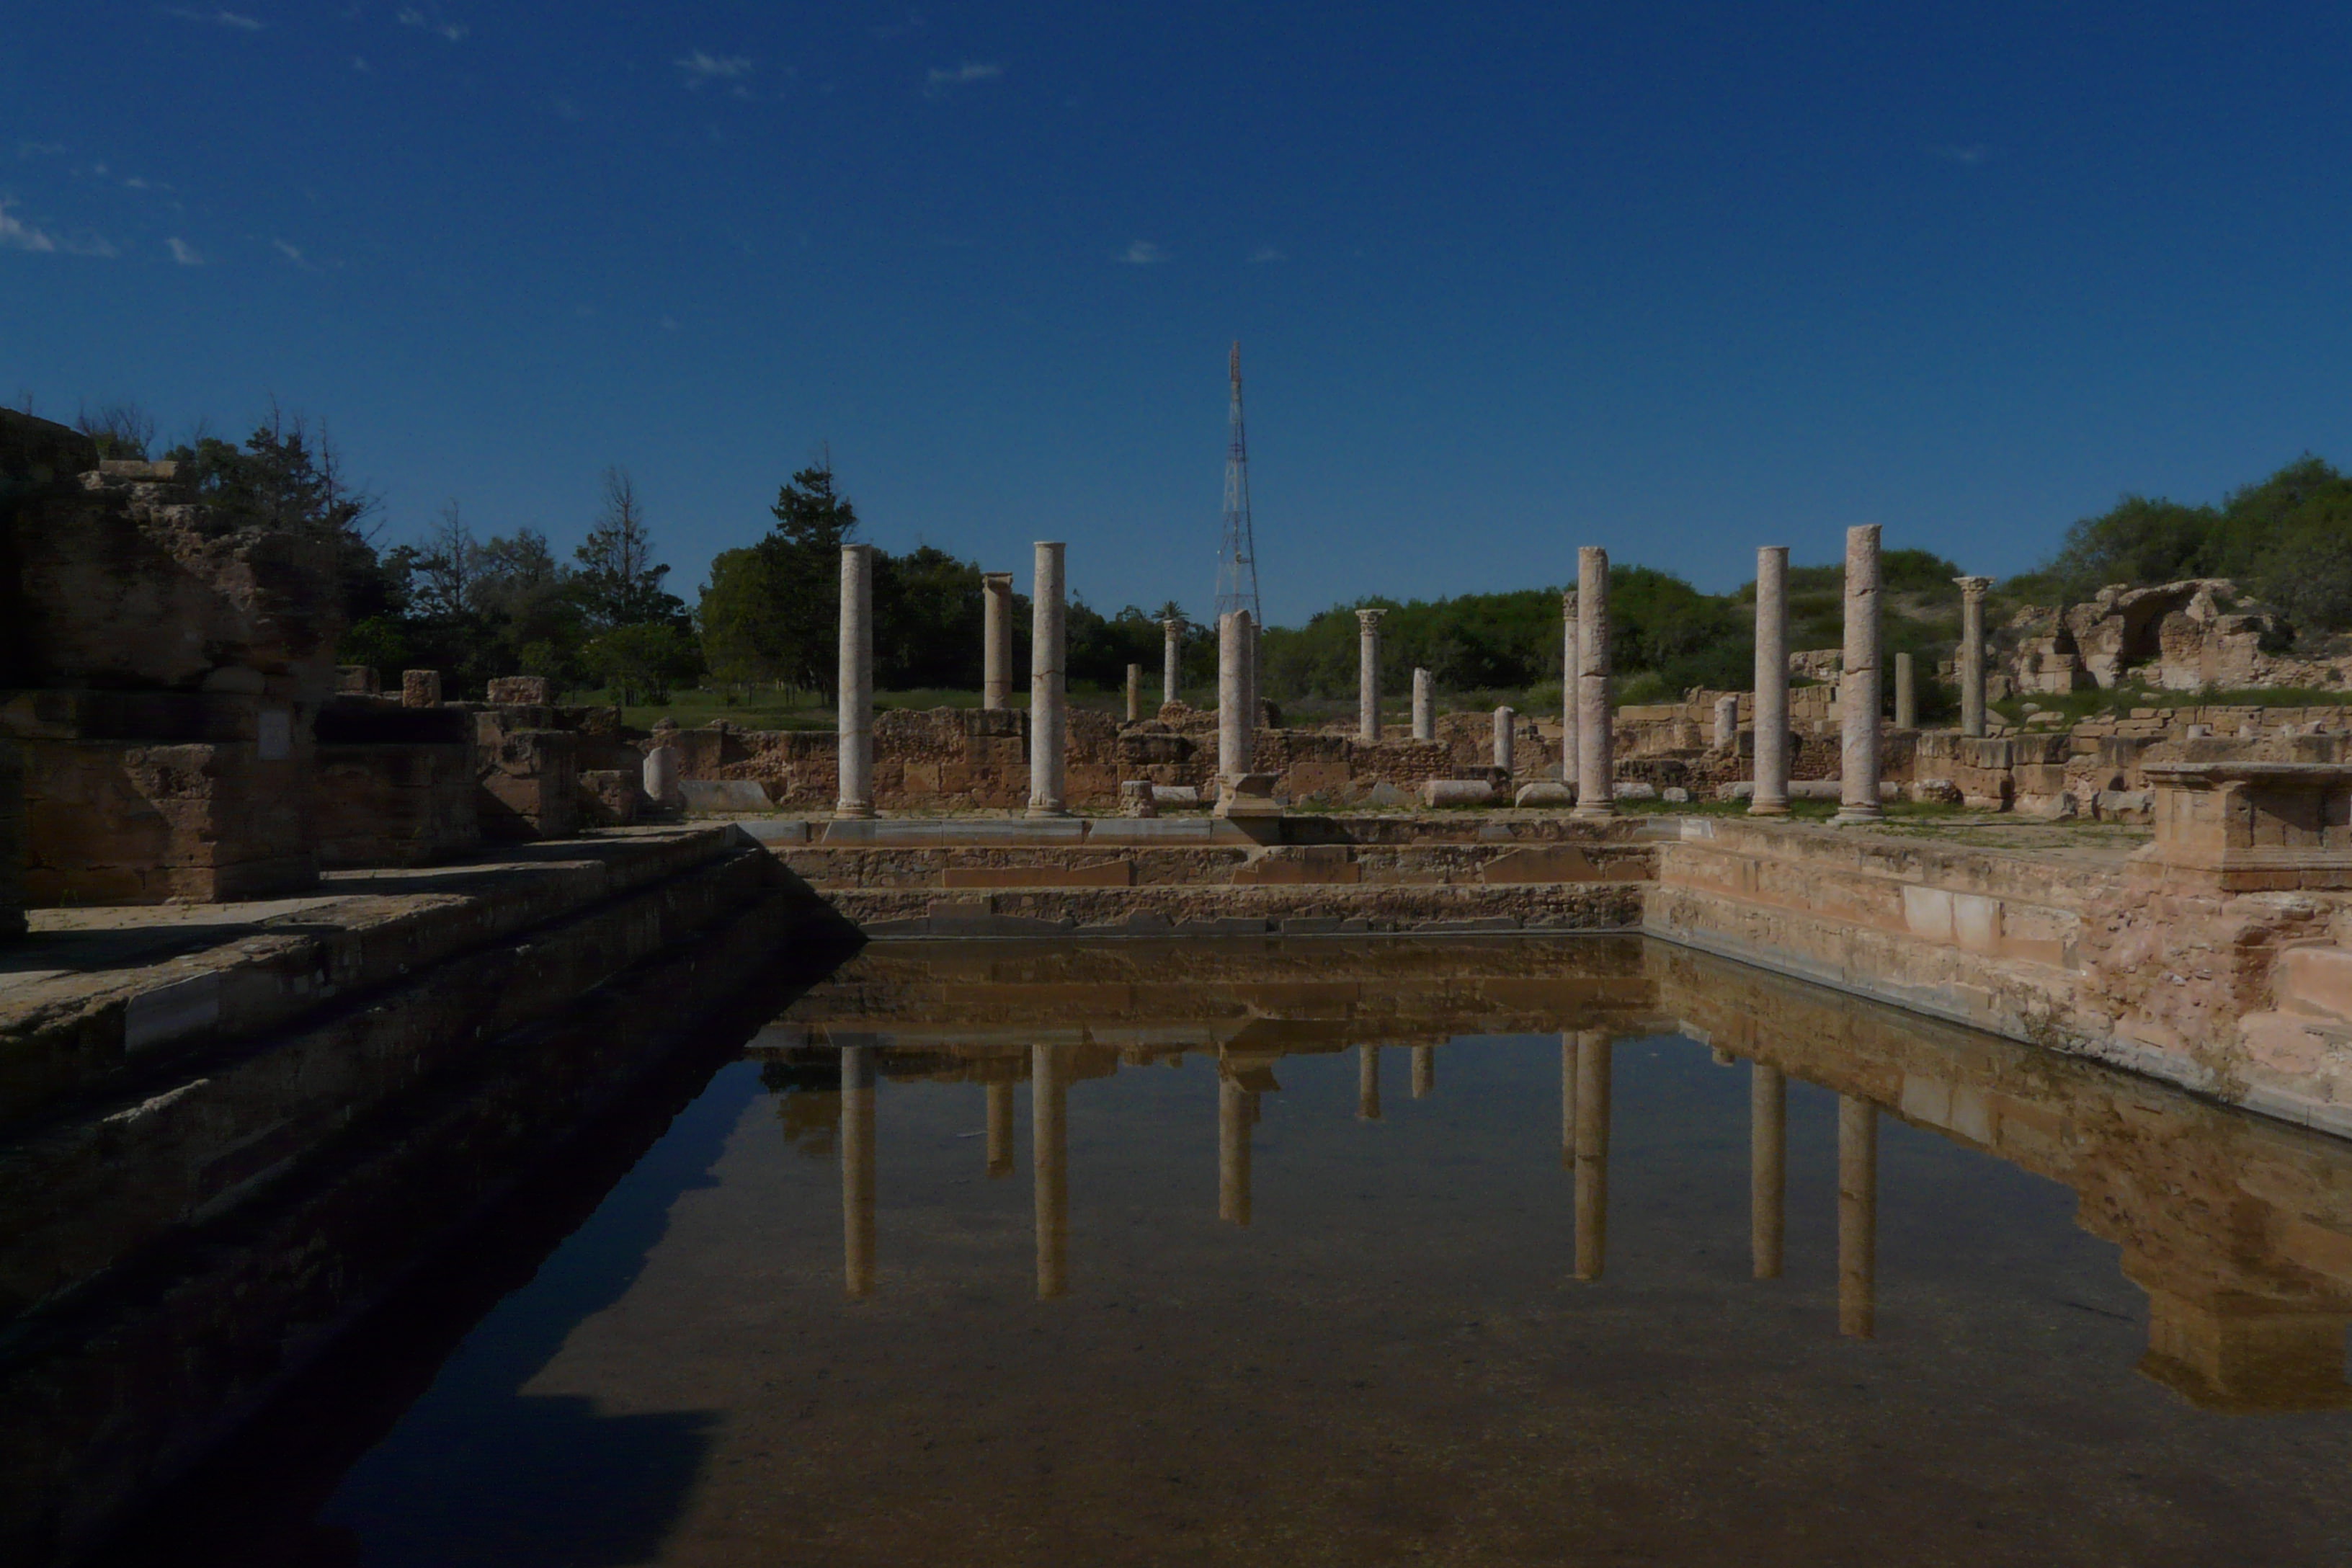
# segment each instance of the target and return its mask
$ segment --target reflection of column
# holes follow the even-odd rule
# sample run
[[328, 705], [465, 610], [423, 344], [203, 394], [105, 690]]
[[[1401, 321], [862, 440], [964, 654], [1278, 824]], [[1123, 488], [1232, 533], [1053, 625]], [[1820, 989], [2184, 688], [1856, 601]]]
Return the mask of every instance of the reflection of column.
[[1759, 1062], [1751, 1064], [1751, 1245], [1754, 1278], [1763, 1279], [1781, 1277], [1783, 1258], [1786, 1143], [1786, 1081], [1781, 1070]]
[[1220, 1073], [1219, 1133], [1220, 1218], [1246, 1227], [1251, 1216], [1251, 1177], [1250, 1154], [1251, 1092], [1232, 1078]]
[[1380, 1048], [1375, 1043], [1359, 1046], [1359, 1116], [1360, 1120], [1376, 1121], [1381, 1119], [1380, 1098]]
[[1577, 1091], [1576, 1074], [1576, 1036], [1564, 1031], [1560, 1036], [1561, 1061], [1560, 1074], [1561, 1127], [1560, 1162], [1562, 1168], [1573, 1170], [1575, 1162]]
[[872, 1047], [845, 1047], [840, 1050], [841, 1085], [840, 1142], [843, 1165], [843, 1202], [845, 1230], [845, 1284], [849, 1296], [864, 1299], [873, 1289], [875, 1230], [875, 1071]]
[[1606, 1255], [1607, 1170], [1612, 1045], [1604, 1033], [1589, 1031], [1579, 1034], [1576, 1045], [1576, 1156], [1574, 1180], [1575, 1241], [1575, 1274], [1580, 1280], [1596, 1280], [1601, 1278]]
[[1013, 574], [1008, 573], [982, 573], [983, 602], [983, 709], [994, 710], [1009, 708], [1013, 646]]
[[1066, 1142], [1067, 1075], [1062, 1047], [1040, 1045], [1032, 1047], [1032, 1097], [1037, 1292], [1040, 1300], [1058, 1298], [1066, 1292], [1067, 1201]]
[[1069, 816], [1065, 797], [1067, 726], [1066, 662], [1065, 543], [1037, 541], [1034, 547], [1030, 721], [1031, 789], [1025, 815], [1030, 817], [1056, 817]]
[[1876, 1201], [1876, 1108], [1867, 1100], [1841, 1096], [1839, 1101], [1838, 1142], [1839, 1181], [1839, 1329], [1844, 1336], [1867, 1339], [1874, 1336], [1874, 1240]]
[[1414, 1046], [1411, 1052], [1411, 1092], [1413, 1099], [1426, 1098], [1434, 1090], [1434, 1058], [1433, 1047], [1429, 1046]]
[[1789, 548], [1767, 545], [1759, 549], [1753, 685], [1755, 733], [1750, 816], [1788, 815], [1789, 742], [1786, 572]]
[[1011, 1082], [992, 1081], [985, 1085], [986, 1103], [986, 1173], [992, 1178], [1011, 1175], [1013, 1168], [1013, 1089]]

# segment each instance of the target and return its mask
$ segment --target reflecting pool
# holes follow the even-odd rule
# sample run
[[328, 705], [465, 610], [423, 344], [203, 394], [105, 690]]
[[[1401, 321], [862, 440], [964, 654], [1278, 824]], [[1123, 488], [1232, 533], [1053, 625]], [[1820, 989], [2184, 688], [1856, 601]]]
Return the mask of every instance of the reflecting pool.
[[2351, 1561], [2352, 1149], [2138, 1080], [1640, 940], [1304, 940], [875, 945], [762, 1029], [625, 1172], [595, 1175], [563, 1225], [497, 1232], [393, 1305], [159, 1512], [142, 1550], [169, 1540], [176, 1561], [399, 1564], [1389, 1563], [2324, 1563]]

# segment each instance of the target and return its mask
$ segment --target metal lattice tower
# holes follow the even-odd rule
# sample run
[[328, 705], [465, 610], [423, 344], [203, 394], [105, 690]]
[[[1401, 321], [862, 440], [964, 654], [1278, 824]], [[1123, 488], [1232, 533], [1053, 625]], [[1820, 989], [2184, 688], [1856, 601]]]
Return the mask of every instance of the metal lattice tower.
[[1238, 341], [1233, 344], [1230, 361], [1231, 393], [1229, 452], [1224, 482], [1223, 542], [1220, 547], [1214, 611], [1218, 617], [1238, 610], [1248, 610], [1255, 626], [1263, 626], [1256, 572], [1249, 489]]

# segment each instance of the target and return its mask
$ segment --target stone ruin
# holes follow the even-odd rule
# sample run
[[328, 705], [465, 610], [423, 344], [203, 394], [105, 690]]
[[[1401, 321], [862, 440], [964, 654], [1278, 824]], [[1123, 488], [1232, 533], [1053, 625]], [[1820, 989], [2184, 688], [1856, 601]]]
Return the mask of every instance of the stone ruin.
[[2088, 601], [2058, 608], [2031, 605], [2015, 614], [2005, 631], [2014, 648], [2005, 663], [2010, 692], [2033, 694], [2112, 689], [2133, 680], [2157, 689], [2181, 691], [2289, 686], [2335, 687], [2352, 679], [2352, 660], [2287, 658], [2280, 647], [2284, 628], [2277, 616], [2260, 607], [2223, 608], [2243, 597], [2230, 579], [2192, 579], [2140, 588], [2110, 585]]

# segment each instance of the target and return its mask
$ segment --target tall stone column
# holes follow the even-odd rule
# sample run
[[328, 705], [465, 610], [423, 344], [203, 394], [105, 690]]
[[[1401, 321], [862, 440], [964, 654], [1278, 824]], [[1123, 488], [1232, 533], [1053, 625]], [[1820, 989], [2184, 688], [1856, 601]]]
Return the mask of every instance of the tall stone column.
[[1039, 541], [1034, 547], [1030, 721], [1031, 794], [1025, 815], [1031, 818], [1068, 816], [1066, 795], [1066, 665], [1065, 543]]
[[1068, 1068], [1064, 1047], [1040, 1044], [1032, 1047], [1033, 1164], [1037, 1296], [1042, 1300], [1064, 1296], [1067, 1288], [1067, 1117]]
[[1412, 738], [1419, 742], [1434, 741], [1433, 697], [1430, 672], [1425, 668], [1415, 668], [1412, 677]]
[[874, 817], [872, 728], [873, 686], [872, 586], [873, 546], [852, 544], [842, 547], [837, 682], [839, 693], [837, 714], [838, 795], [835, 816], [845, 820]]
[[1876, 1207], [1876, 1107], [1867, 1100], [1841, 1095], [1838, 1109], [1838, 1166], [1839, 1329], [1843, 1336], [1865, 1339], [1874, 1337], [1874, 1243]]
[[1880, 576], [1880, 526], [1872, 524], [1849, 527], [1844, 571], [1843, 666], [1839, 687], [1842, 754], [1841, 806], [1832, 822], [1861, 825], [1880, 820], [1884, 815], [1879, 797], [1882, 754], [1882, 644]]
[[1576, 1154], [1574, 1178], [1575, 1275], [1580, 1281], [1601, 1279], [1605, 1266], [1608, 1149], [1611, 1111], [1612, 1042], [1604, 1033], [1588, 1030], [1578, 1035], [1576, 1073]]
[[1759, 1279], [1778, 1279], [1782, 1271], [1785, 1215], [1786, 1122], [1786, 1084], [1782, 1070], [1758, 1062], [1751, 1065], [1751, 1247], [1754, 1277]]
[[1579, 757], [1578, 794], [1573, 816], [1601, 821], [1613, 817], [1613, 763], [1607, 552], [1598, 546], [1579, 549], [1579, 643], [1577, 746]]
[[1218, 773], [1231, 779], [1250, 771], [1255, 725], [1246, 708], [1248, 686], [1247, 668], [1252, 640], [1251, 616], [1245, 611], [1234, 611], [1220, 616], [1219, 629]]
[[1379, 626], [1385, 610], [1374, 608], [1355, 611], [1360, 626], [1359, 659], [1359, 742], [1368, 745], [1379, 742], [1381, 731], [1380, 705], [1381, 642]]
[[1178, 701], [1181, 689], [1181, 642], [1184, 621], [1175, 618], [1161, 621], [1163, 631], [1163, 704]]
[[841, 1137], [845, 1237], [845, 1284], [847, 1295], [862, 1299], [873, 1291], [876, 1190], [875, 1184], [875, 1065], [873, 1047], [855, 1046], [840, 1049], [841, 1089]]
[[1013, 654], [1013, 574], [987, 573], [982, 574], [984, 620], [982, 709], [992, 710], [1005, 710], [1010, 704]]
[[991, 1179], [1011, 1175], [1013, 1168], [1013, 1086], [1010, 1081], [991, 1081], [985, 1085], [985, 1173]]
[[1577, 590], [1571, 588], [1562, 593], [1563, 633], [1563, 698], [1561, 782], [1573, 789], [1579, 782], [1579, 731], [1578, 719], [1581, 662]]
[[1380, 1047], [1376, 1044], [1366, 1043], [1359, 1046], [1359, 1120], [1376, 1121], [1381, 1120], [1380, 1091]]
[[1753, 790], [1748, 814], [1770, 816], [1789, 814], [1789, 679], [1787, 637], [1787, 546], [1766, 546], [1758, 551], [1757, 610], [1754, 642], [1754, 725]]
[[1897, 652], [1893, 657], [1895, 681], [1894, 708], [1894, 726], [1899, 730], [1914, 730], [1918, 726], [1913, 656], [1906, 652]]
[[1961, 731], [1964, 736], [1981, 737], [1986, 733], [1986, 679], [1984, 659], [1984, 605], [1992, 579], [1980, 576], [1962, 576], [1954, 580], [1962, 593], [1962, 629], [1956, 667], [1960, 689]]
[[1127, 666], [1126, 694], [1126, 718], [1129, 722], [1138, 721], [1141, 718], [1142, 667], [1139, 664], [1131, 663]]
[[1219, 1079], [1219, 1137], [1220, 1219], [1246, 1227], [1251, 1221], [1251, 1091], [1221, 1071]]
[[1515, 757], [1515, 731], [1516, 711], [1508, 706], [1498, 706], [1493, 713], [1493, 765], [1504, 774], [1507, 788], [1513, 774]]

